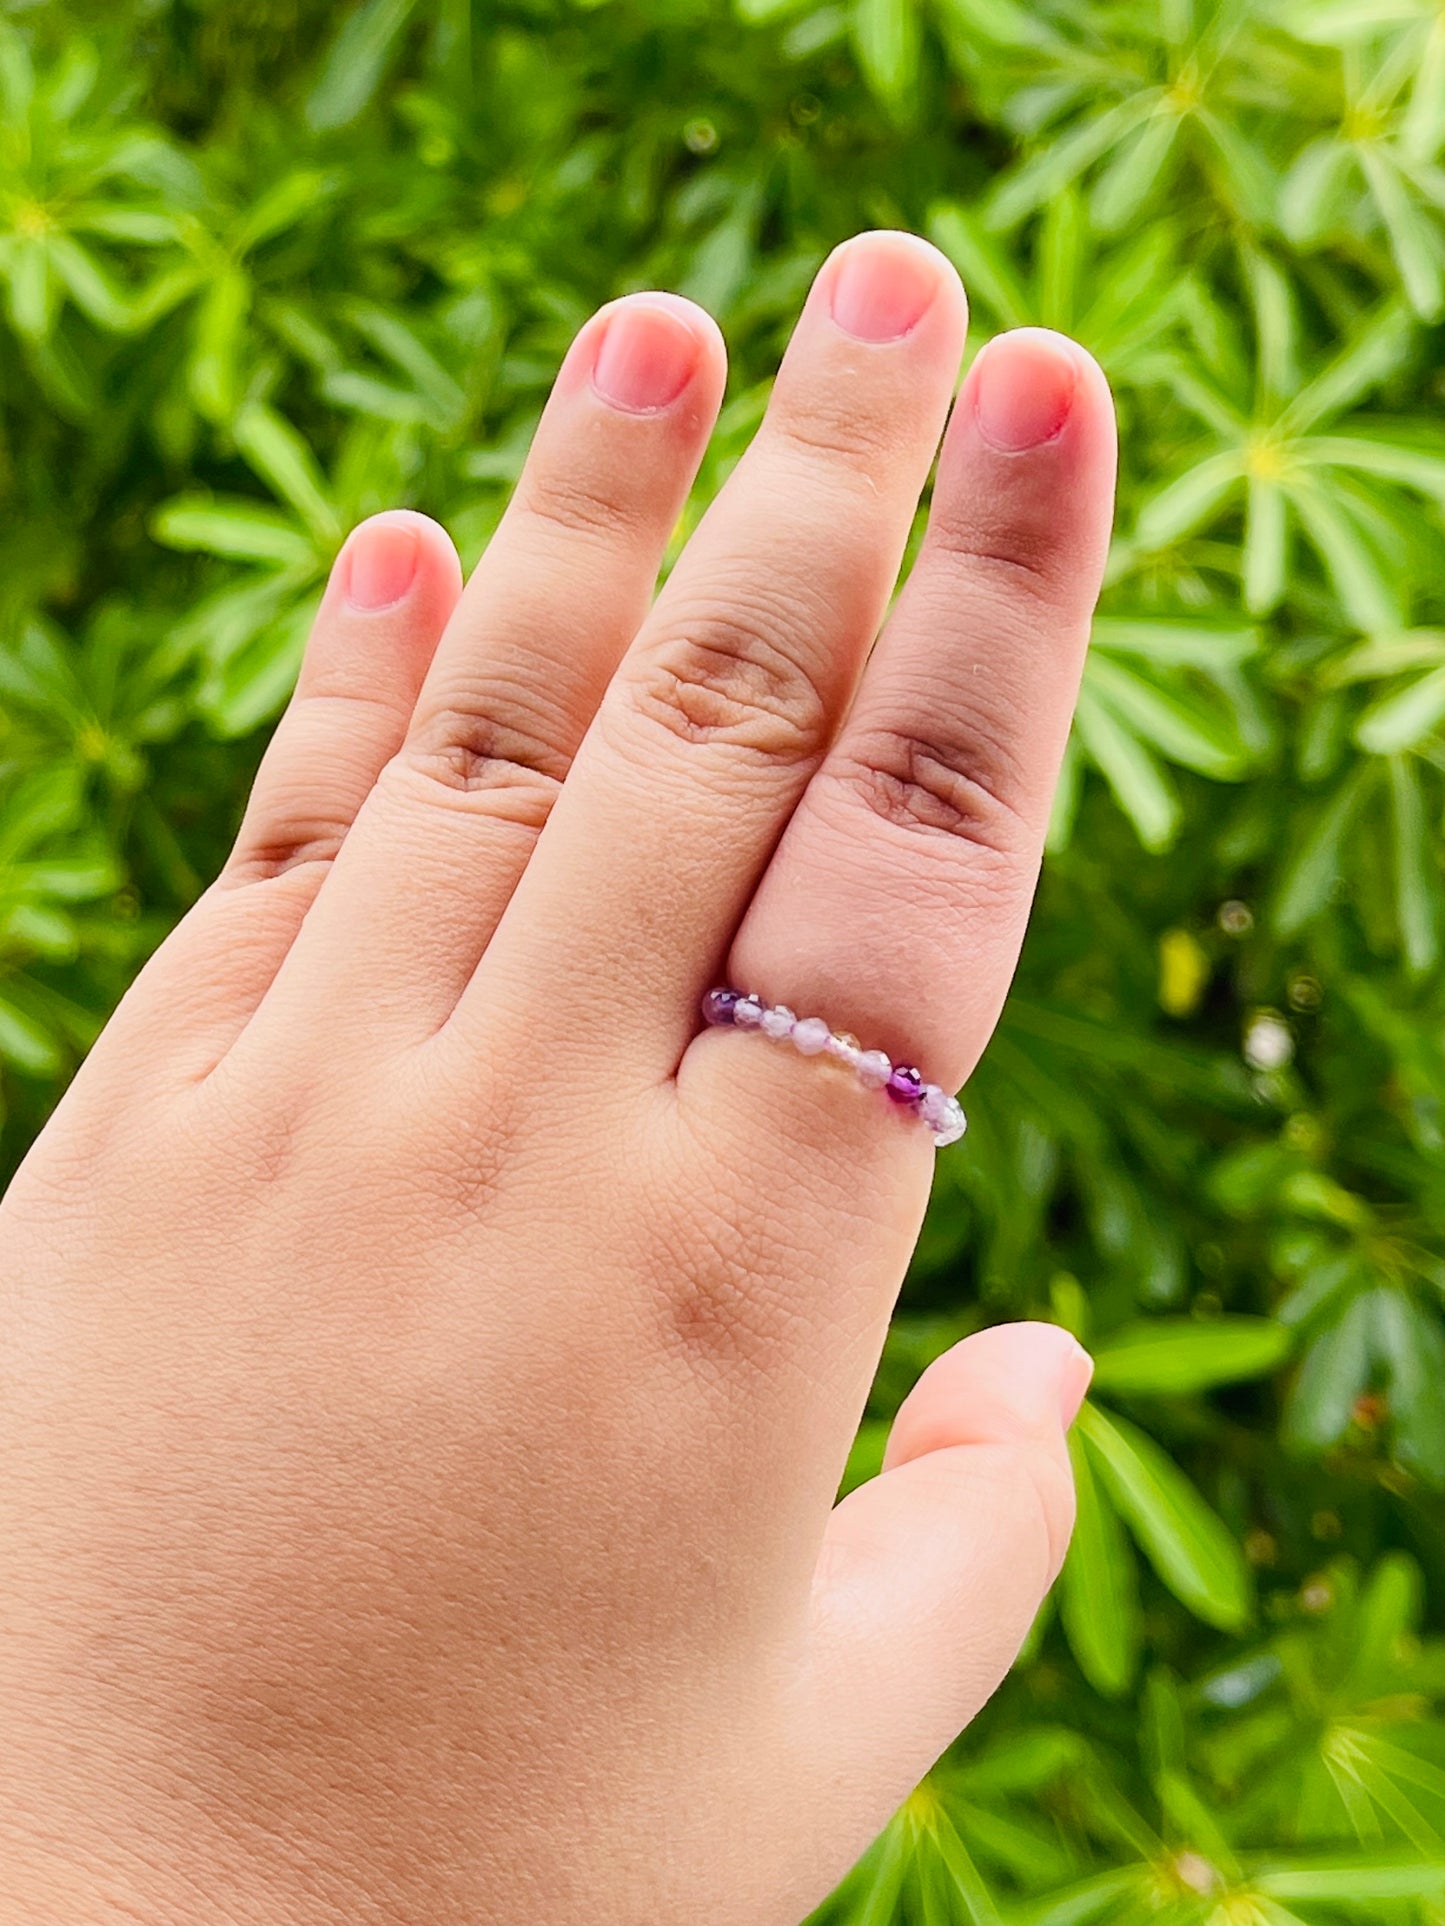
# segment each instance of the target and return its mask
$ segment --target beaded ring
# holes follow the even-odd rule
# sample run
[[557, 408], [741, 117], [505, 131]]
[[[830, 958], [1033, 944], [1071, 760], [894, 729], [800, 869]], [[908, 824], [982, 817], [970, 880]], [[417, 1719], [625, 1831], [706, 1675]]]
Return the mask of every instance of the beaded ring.
[[702, 1001], [702, 1013], [708, 1025], [755, 1030], [776, 1041], [788, 1041], [804, 1056], [826, 1055], [854, 1072], [863, 1087], [883, 1090], [894, 1103], [911, 1107], [931, 1131], [935, 1145], [940, 1148], [963, 1137], [968, 1124], [957, 1098], [924, 1081], [918, 1068], [894, 1065], [883, 1051], [865, 1050], [851, 1034], [833, 1032], [821, 1017], [798, 1018], [784, 1005], [766, 1006], [758, 996], [722, 987], [709, 990]]

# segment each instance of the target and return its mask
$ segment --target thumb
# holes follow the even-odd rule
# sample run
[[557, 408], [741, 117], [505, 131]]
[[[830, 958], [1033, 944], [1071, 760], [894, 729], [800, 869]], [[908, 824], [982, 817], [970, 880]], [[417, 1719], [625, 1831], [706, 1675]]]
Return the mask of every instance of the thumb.
[[967, 1339], [930, 1365], [897, 1414], [882, 1473], [845, 1499], [832, 1514], [815, 1578], [811, 1707], [817, 1723], [809, 1750], [838, 1788], [846, 1785], [862, 1807], [875, 1806], [878, 1828], [981, 1707], [1006, 1674], [1062, 1562], [1073, 1523], [1074, 1499], [1066, 1435], [1087, 1387], [1093, 1364], [1069, 1333], [1049, 1324], [997, 1326]]

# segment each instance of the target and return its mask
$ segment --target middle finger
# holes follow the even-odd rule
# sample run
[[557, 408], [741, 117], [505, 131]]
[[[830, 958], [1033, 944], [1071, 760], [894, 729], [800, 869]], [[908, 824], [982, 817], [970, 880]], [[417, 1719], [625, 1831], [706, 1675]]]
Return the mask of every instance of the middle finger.
[[821, 269], [784, 358], [763, 427], [690, 541], [608, 690], [526, 871], [447, 1031], [495, 1044], [513, 1019], [527, 1036], [562, 1025], [648, 1080], [673, 1068], [696, 1024], [696, 1001], [717, 968], [777, 838], [837, 727], [881, 621], [956, 383], [967, 319], [963, 288], [947, 259], [916, 236], [890, 232], [861, 236], [837, 249]]

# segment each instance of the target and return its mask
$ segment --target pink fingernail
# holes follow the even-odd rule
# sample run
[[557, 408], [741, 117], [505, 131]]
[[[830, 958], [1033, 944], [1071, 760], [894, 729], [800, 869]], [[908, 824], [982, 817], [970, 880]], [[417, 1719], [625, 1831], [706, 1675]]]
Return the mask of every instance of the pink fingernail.
[[1066, 1431], [1073, 1423], [1083, 1402], [1093, 1375], [1094, 1363], [1088, 1353], [1076, 1343], [1061, 1363], [1058, 1382], [1059, 1405], [1062, 1425]]
[[626, 412], [645, 413], [665, 409], [684, 391], [698, 364], [701, 345], [697, 335], [674, 312], [660, 305], [643, 301], [623, 304], [608, 318], [593, 367], [592, 382], [600, 397]]
[[417, 569], [419, 546], [416, 529], [404, 520], [376, 520], [362, 525], [353, 534], [347, 548], [347, 599], [354, 608], [375, 613], [401, 601], [411, 588]]
[[875, 344], [905, 338], [919, 323], [940, 290], [940, 265], [931, 248], [902, 234], [867, 235], [846, 245], [835, 271], [830, 294], [831, 313], [839, 326], [857, 338]]
[[984, 440], [1001, 453], [1020, 453], [1053, 440], [1062, 430], [1072, 409], [1080, 365], [1068, 346], [1044, 330], [1024, 329], [996, 338], [983, 349], [974, 368], [974, 414]]

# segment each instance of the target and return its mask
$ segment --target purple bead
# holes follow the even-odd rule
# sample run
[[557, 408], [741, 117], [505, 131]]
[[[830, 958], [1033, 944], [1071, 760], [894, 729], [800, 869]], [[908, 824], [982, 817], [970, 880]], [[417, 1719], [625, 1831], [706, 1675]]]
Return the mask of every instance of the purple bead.
[[702, 1012], [707, 1023], [716, 1026], [731, 1025], [734, 1021], [734, 1012], [740, 997], [739, 993], [730, 989], [716, 988], [709, 991], [703, 999]]
[[885, 1086], [890, 1099], [899, 1104], [912, 1103], [919, 1099], [923, 1085], [921, 1074], [916, 1068], [897, 1066], [893, 1070]]

